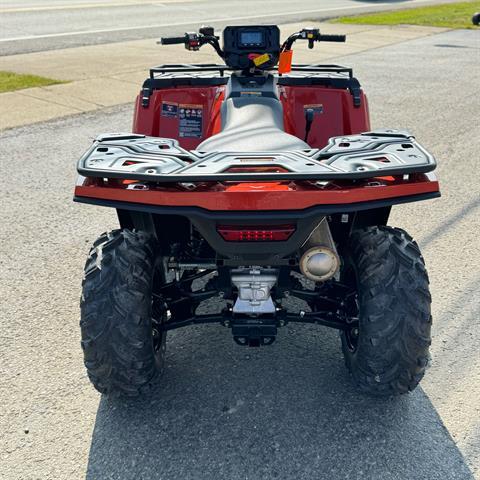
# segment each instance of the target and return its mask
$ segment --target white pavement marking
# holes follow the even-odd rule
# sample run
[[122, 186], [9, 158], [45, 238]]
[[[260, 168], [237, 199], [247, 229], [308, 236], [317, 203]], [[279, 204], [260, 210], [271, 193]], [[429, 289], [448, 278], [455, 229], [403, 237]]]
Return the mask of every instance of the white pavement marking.
[[161, 5], [166, 3], [197, 2], [202, 0], [165, 0], [159, 1], [149, 0], [145, 1], [137, 0], [125, 0], [127, 1], [122, 1], [110, 3], [93, 3], [77, 4], [57, 5], [29, 7], [22, 7], [0, 8], [0, 13], [15, 13], [36, 12], [47, 11], [66, 10], [81, 9], [104, 8], [130, 6], [151, 5], [156, 6]]
[[[92, 34], [103, 33], [127, 31], [166, 27], [190, 25], [196, 23], [193, 19], [192, 21], [136, 26], [117, 28], [93, 30], [88, 30], [73, 32], [65, 32], [41, 35], [34, 35], [0, 39], [0, 42], [8, 42], [15, 41], [39, 39]], [[288, 12], [278, 12], [270, 14], [243, 16], [226, 17], [206, 19], [199, 19], [197, 23], [213, 23], [228, 20], [235, 20], [235, 22], [242, 20], [250, 20], [268, 18], [273, 18], [281, 16], [293, 16], [301, 14], [313, 14], [327, 12], [364, 8], [367, 6], [363, 4], [361, 5], [352, 5], [334, 8], [326, 8], [311, 10], [299, 10]], [[411, 0], [408, 4], [417, 3], [426, 3], [431, 0]], [[391, 3], [376, 3], [374, 7], [391, 6]]]

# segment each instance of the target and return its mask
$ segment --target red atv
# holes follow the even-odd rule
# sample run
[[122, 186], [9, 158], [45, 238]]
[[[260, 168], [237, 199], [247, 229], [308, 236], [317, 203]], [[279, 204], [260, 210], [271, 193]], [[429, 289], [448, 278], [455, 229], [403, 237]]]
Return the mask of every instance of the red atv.
[[[386, 225], [392, 205], [439, 197], [439, 185], [433, 173], [436, 161], [408, 132], [388, 129], [370, 131], [367, 97], [349, 68], [333, 65], [292, 65], [292, 44], [304, 39], [310, 48], [322, 41], [344, 42], [345, 36], [323, 34], [312, 28], [295, 33], [281, 45], [278, 26], [227, 27], [223, 33], [223, 49], [211, 26], [178, 38], [163, 38], [161, 44], [184, 44], [189, 51], [211, 44], [225, 64], [182, 64], [153, 67], [136, 101], [133, 133], [100, 135], [78, 163], [79, 176], [74, 201], [116, 208], [121, 228], [104, 234], [94, 243], [86, 264], [81, 305], [82, 344], [89, 378], [100, 393], [140, 394], [163, 368], [167, 331], [186, 326], [213, 323], [230, 328], [236, 344], [248, 346], [272, 345], [280, 328], [292, 322], [323, 325], [339, 330], [346, 363], [361, 391], [380, 395], [403, 394], [416, 388], [428, 365], [431, 323], [429, 283], [422, 255], [415, 241], [403, 230]], [[198, 305], [209, 299], [209, 314], [197, 314]]]

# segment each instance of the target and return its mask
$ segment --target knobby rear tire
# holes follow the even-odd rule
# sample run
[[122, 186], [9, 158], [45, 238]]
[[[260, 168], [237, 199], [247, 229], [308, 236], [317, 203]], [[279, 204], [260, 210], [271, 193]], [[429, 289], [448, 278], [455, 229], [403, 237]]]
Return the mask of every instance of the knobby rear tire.
[[383, 396], [404, 394], [415, 389], [424, 375], [429, 359], [429, 352], [431, 325], [431, 297], [429, 291], [429, 282], [423, 258], [416, 242], [402, 229], [381, 226], [359, 229], [352, 234], [347, 256], [347, 261], [352, 267], [350, 271], [355, 278], [359, 311], [359, 325], [354, 346], [348, 334], [342, 331], [341, 338], [346, 364], [359, 388], [366, 393]]
[[[123, 229], [103, 234], [94, 244], [86, 263], [81, 302], [81, 330], [84, 359], [89, 379], [99, 392], [107, 394], [120, 394], [126, 396], [135, 396], [144, 392], [163, 368], [165, 349], [165, 333], [158, 338], [158, 333], [153, 327], [152, 318], [152, 288], [156, 269], [155, 260], [155, 251], [156, 243], [154, 237], [148, 233]], [[157, 336], [155, 345], [153, 339], [154, 332]]]

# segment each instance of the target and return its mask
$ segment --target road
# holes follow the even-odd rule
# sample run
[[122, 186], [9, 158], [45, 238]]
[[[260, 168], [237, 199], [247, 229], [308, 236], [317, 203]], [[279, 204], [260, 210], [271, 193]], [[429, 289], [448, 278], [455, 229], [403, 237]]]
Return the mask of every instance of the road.
[[352, 65], [369, 94], [373, 125], [409, 128], [438, 158], [443, 197], [438, 200], [396, 207], [390, 223], [407, 229], [420, 242], [430, 274], [434, 317], [432, 364], [420, 389], [400, 399], [377, 400], [360, 395], [354, 388], [343, 364], [337, 334], [323, 327], [295, 326], [283, 330], [274, 346], [249, 350], [234, 344], [228, 330], [213, 325], [176, 331], [169, 336], [166, 373], [151, 396], [137, 402], [103, 399], [88, 385], [79, 344], [79, 298], [83, 263], [90, 244], [102, 232], [117, 226], [114, 211], [72, 203], [76, 160], [98, 132], [129, 130], [132, 110], [131, 105], [7, 131], [0, 134], [0, 179], [2, 198], [0, 241], [0, 406], [0, 478], [9, 480], [60, 479], [271, 480], [346, 480], [459, 480], [480, 479], [480, 309], [479, 240], [480, 222], [478, 109], [479, 45], [477, 31], [453, 31], [338, 59], [342, 63]]
[[219, 28], [229, 24], [282, 23], [325, 18], [347, 14], [386, 9], [399, 8], [445, 2], [450, 0], [304, 0], [297, 5], [288, 0], [228, 0], [165, 0], [161, 1], [149, 0], [30, 0], [4, 0], [0, 6], [0, 56], [79, 46], [158, 37], [162, 35], [175, 35], [197, 28], [202, 24], [210, 24]]

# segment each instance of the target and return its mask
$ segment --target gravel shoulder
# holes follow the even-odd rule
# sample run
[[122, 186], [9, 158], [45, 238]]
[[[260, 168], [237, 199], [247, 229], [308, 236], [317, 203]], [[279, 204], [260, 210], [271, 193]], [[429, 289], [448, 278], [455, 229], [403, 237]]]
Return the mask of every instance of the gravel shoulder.
[[285, 328], [272, 348], [250, 349], [235, 346], [227, 329], [212, 326], [198, 327], [173, 332], [168, 341], [166, 374], [151, 396], [136, 403], [102, 398], [90, 387], [83, 368], [78, 326], [80, 286], [83, 264], [90, 244], [100, 233], [116, 226], [115, 211], [72, 203], [76, 160], [98, 132], [130, 129], [132, 106], [117, 107], [0, 133], [0, 180], [2, 192], [0, 270], [0, 478], [10, 480], [59, 479], [260, 479], [480, 479], [480, 295], [479, 259], [480, 197], [478, 182], [478, 124], [480, 71], [478, 66], [479, 42], [477, 32], [453, 31], [335, 59], [353, 67], [369, 95], [373, 127], [408, 128], [437, 155], [443, 196], [440, 200], [396, 207], [390, 223], [406, 229], [420, 242], [429, 270], [434, 303], [433, 360], [421, 387], [412, 394], [395, 400], [377, 400], [361, 396], [355, 390], [344, 367], [337, 333], [321, 327], [298, 326]]

